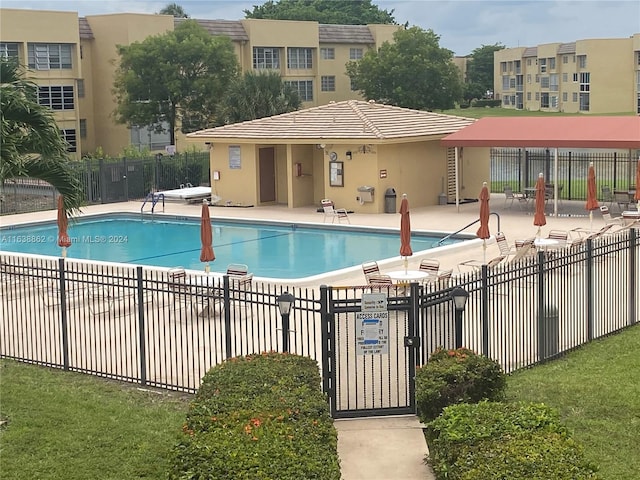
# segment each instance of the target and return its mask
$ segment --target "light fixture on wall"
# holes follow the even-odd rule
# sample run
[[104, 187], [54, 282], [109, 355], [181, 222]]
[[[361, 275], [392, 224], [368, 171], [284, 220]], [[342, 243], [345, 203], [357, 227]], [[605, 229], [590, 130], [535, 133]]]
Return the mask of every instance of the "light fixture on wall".
[[210, 142], [205, 142], [205, 146], [207, 150], [211, 150], [213, 147], [212, 143]]
[[352, 152], [350, 151], [346, 151], [345, 157], [346, 155], [347, 160], [352, 160]]
[[316, 147], [318, 149], [323, 149], [325, 148], [325, 144], [317, 144]]
[[369, 144], [358, 146], [357, 153], [367, 154], [368, 153], [375, 153], [377, 152], [373, 149], [373, 145]]

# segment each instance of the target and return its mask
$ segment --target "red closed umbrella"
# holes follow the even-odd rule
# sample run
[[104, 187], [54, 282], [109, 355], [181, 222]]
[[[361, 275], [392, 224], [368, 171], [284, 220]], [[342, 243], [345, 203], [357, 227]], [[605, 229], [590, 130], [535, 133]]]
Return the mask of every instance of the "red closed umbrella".
[[483, 240], [483, 255], [484, 261], [486, 264], [486, 239], [490, 238], [489, 225], [489, 216], [490, 212], [489, 207], [489, 202], [490, 196], [486, 182], [483, 182], [483, 186], [479, 196], [480, 204], [480, 226], [476, 233], [477, 237]]
[[590, 230], [593, 231], [592, 225], [593, 215], [593, 211], [599, 208], [597, 197], [596, 180], [595, 172], [593, 162], [591, 162], [589, 168], [588, 172], [587, 185], [587, 199], [585, 208], [589, 211], [590, 223]]
[[212, 239], [213, 237], [208, 204], [207, 204], [205, 199], [202, 206], [201, 219], [201, 230], [200, 234], [201, 238], [201, 245], [200, 262], [206, 262], [205, 268], [205, 272], [209, 273], [210, 269], [209, 262], [215, 260], [215, 256], [212, 245]]
[[546, 225], [545, 209], [546, 193], [546, 188], [543, 174], [540, 173], [535, 187], [536, 191], [535, 198], [535, 209], [534, 220], [533, 224], [538, 227], [538, 236], [540, 236], [540, 227]]
[[58, 237], [58, 244], [62, 249], [62, 256], [66, 258], [66, 248], [71, 246], [71, 240], [68, 235], [67, 231], [68, 227], [68, 221], [66, 213], [64, 206], [64, 200], [62, 195], [59, 195], [57, 203], [57, 215]]
[[637, 164], [636, 177], [635, 188], [635, 192], [634, 197], [636, 201], [636, 207], [640, 212], [640, 159], [639, 157]]
[[404, 257], [404, 260], [405, 274], [408, 266], [407, 256], [412, 256], [412, 249], [410, 244], [411, 240], [411, 232], [409, 208], [408, 200], [406, 194], [403, 194], [399, 213], [401, 214], [401, 223], [400, 232], [401, 240], [400, 255]]

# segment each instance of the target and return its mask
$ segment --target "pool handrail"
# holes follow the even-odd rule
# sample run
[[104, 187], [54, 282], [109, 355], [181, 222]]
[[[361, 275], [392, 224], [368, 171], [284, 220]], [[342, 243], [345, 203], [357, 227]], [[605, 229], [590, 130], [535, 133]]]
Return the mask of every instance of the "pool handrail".
[[[480, 222], [480, 218], [472, 222], [456, 231], [447, 235], [436, 242], [434, 246], [439, 246], [446, 240], [460, 233], [469, 227], [479, 222]], [[498, 232], [502, 231], [500, 227], [500, 215], [496, 212], [490, 212], [490, 215], [495, 215], [497, 219], [497, 230]]]
[[145, 199], [141, 207], [141, 213], [143, 213], [143, 211], [144, 207], [149, 200], [151, 200], [152, 204], [151, 213], [154, 213], [154, 209], [159, 200], [162, 199], [162, 204], [163, 210], [164, 212], [165, 204], [165, 198], [164, 193], [160, 193], [150, 192], [145, 198]]

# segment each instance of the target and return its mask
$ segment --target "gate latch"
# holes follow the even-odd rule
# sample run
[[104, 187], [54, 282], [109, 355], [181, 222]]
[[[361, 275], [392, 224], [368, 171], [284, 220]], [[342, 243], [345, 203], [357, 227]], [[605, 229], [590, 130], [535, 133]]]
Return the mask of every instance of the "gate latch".
[[420, 337], [418, 336], [405, 336], [404, 339], [404, 345], [405, 347], [409, 347], [418, 348], [420, 344]]

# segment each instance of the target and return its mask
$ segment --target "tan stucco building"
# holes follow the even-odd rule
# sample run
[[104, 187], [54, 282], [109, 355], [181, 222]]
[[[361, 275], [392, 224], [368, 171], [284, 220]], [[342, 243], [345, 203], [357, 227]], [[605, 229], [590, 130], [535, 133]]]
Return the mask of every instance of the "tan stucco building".
[[640, 112], [640, 32], [628, 38], [598, 39], [586, 39], [568, 43], [552, 43], [529, 47], [507, 48], [494, 53], [494, 91], [497, 98], [502, 99], [502, 107], [535, 111], [539, 110], [572, 113], [602, 114]]
[[[117, 61], [116, 46], [129, 44], [172, 30], [183, 20], [164, 15], [132, 14], [127, 13], [81, 17], [75, 12], [0, 9], [0, 55], [16, 58], [30, 69], [29, 75], [40, 87], [40, 102], [53, 107], [59, 125], [76, 156], [95, 152], [99, 147], [108, 155], [119, 155], [127, 147], [163, 150], [169, 143], [169, 135], [152, 132], [145, 128], [128, 128], [113, 121], [112, 114], [116, 106], [112, 90]], [[334, 101], [362, 98], [352, 88], [344, 67], [347, 61], [360, 59], [367, 50], [380, 47], [385, 41], [392, 41], [393, 33], [401, 26], [395, 25], [326, 25], [310, 22], [245, 19], [236, 21], [222, 20], [195, 20], [213, 35], [226, 35], [231, 39], [242, 71], [266, 69], [276, 71], [300, 93], [305, 108]], [[178, 134], [177, 149], [185, 148], [184, 135]]]
[[489, 181], [489, 149], [477, 149], [456, 156], [455, 149], [440, 147], [440, 139], [475, 122], [473, 119], [408, 109], [362, 101], [350, 100], [306, 109], [286, 114], [199, 131], [188, 135], [188, 140], [208, 142], [210, 149], [210, 163], [213, 195], [233, 205], [253, 205], [286, 204], [289, 208], [320, 204], [320, 199], [329, 198], [339, 207], [362, 213], [383, 213], [385, 209], [385, 192], [393, 188], [399, 201], [401, 194], [408, 194], [413, 208], [441, 203], [444, 194], [449, 202], [458, 198], [476, 198], [483, 181]]

